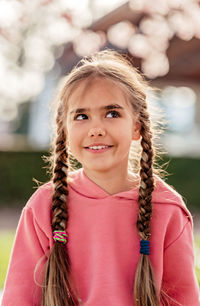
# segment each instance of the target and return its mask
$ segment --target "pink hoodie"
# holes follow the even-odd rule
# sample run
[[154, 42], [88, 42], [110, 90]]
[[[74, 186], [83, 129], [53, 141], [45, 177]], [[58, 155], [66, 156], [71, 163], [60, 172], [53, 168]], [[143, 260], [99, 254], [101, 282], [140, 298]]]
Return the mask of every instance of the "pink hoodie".
[[[79, 305], [90, 306], [133, 306], [132, 294], [133, 290], [134, 277], [139, 257], [140, 241], [136, 226], [136, 222], [138, 214], [138, 189], [118, 193], [111, 196], [86, 176], [82, 168], [69, 174], [75, 179], [69, 185], [69, 221], [68, 226], [69, 240], [67, 245], [72, 265], [72, 273], [82, 301]], [[170, 298], [169, 305], [200, 306], [200, 301], [198, 285], [194, 270], [193, 237], [192, 231], [193, 227], [192, 219], [179, 194], [157, 176], [156, 188], [153, 193], [153, 214], [151, 223], [150, 258], [155, 274], [155, 278], [159, 291], [161, 286]], [[3, 296], [2, 306], [10, 306], [17, 305], [21, 306], [40, 305], [41, 288], [35, 284], [34, 279], [38, 284], [42, 284], [42, 269], [50, 250], [53, 244], [51, 225], [51, 208], [52, 188], [50, 181], [39, 188], [32, 196], [24, 208], [18, 226], [15, 241], [10, 260]], [[38, 262], [38, 269], [34, 276], [34, 268]]]

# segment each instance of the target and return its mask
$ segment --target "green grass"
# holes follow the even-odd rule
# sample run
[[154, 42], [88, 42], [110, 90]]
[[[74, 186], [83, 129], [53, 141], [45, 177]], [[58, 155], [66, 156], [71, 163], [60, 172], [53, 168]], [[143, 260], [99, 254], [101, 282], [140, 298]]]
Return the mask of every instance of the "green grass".
[[0, 289], [2, 289], [4, 284], [6, 274], [9, 260], [11, 250], [13, 243], [15, 232], [13, 231], [0, 231], [0, 271]]
[[[1, 249], [0, 256], [0, 289], [2, 289], [4, 284], [6, 274], [8, 265], [9, 259], [10, 254], [13, 243], [15, 232], [13, 231], [0, 231], [0, 251]], [[195, 270], [199, 284], [200, 286], [200, 237], [195, 237]]]
[[197, 277], [199, 285], [200, 287], [200, 237], [198, 234], [198, 238], [196, 235], [195, 240], [195, 270]]

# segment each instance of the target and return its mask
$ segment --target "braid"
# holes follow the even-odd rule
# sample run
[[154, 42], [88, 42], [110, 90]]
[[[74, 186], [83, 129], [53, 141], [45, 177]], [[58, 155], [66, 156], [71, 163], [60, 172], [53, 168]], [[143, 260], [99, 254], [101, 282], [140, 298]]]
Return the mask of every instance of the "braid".
[[[150, 235], [150, 222], [152, 214], [152, 193], [154, 189], [153, 166], [153, 160], [154, 154], [152, 146], [152, 134], [150, 128], [150, 123], [149, 116], [146, 106], [142, 112], [141, 111], [140, 118], [141, 128], [140, 132], [142, 137], [141, 141], [142, 151], [140, 164], [141, 168], [140, 173], [141, 180], [140, 181], [139, 196], [138, 200], [139, 206], [139, 211], [137, 223], [138, 232], [142, 240], [148, 240]], [[134, 297], [136, 301], [136, 305], [141, 306], [158, 306], [159, 304], [151, 265], [148, 255], [141, 254], [137, 268], [135, 277], [134, 292]]]
[[[42, 306], [73, 306], [79, 304], [74, 293], [73, 285], [70, 274], [71, 273], [70, 266], [70, 261], [66, 246], [58, 241], [56, 241], [51, 251], [51, 253], [47, 262], [44, 280], [44, 285], [42, 295]], [[66, 135], [62, 125], [61, 108], [60, 106], [56, 120], [57, 124], [57, 137], [55, 145], [55, 165], [53, 171], [53, 180], [54, 192], [52, 200], [52, 209], [53, 213], [52, 222], [52, 231], [57, 230], [66, 230], [68, 220], [67, 199], [68, 193], [67, 182], [67, 178], [68, 162], [67, 164], [68, 155], [66, 147]]]
[[142, 137], [141, 141], [142, 151], [141, 159], [140, 164], [141, 167], [140, 174], [141, 179], [139, 191], [139, 196], [138, 200], [139, 204], [139, 213], [138, 217], [137, 226], [141, 239], [147, 239], [150, 235], [150, 221], [152, 213], [152, 193], [154, 189], [153, 166], [153, 153], [152, 144], [151, 137], [152, 139], [152, 134], [150, 130], [150, 125], [149, 116], [146, 110], [140, 117], [141, 129], [140, 133]]
[[66, 208], [68, 191], [67, 186], [67, 174], [68, 166], [67, 162], [68, 154], [66, 148], [66, 136], [62, 126], [62, 121], [61, 121], [59, 112], [56, 120], [57, 124], [57, 136], [55, 148], [55, 166], [53, 172], [53, 179], [54, 191], [52, 209], [53, 212], [52, 227], [53, 230], [65, 230], [67, 226], [68, 217], [68, 213]]

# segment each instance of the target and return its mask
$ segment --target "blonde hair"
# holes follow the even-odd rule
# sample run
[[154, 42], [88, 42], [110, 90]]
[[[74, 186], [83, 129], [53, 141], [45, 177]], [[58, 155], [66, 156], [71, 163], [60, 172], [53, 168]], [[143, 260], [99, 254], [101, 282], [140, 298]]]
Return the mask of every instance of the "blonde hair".
[[[57, 133], [52, 145], [52, 149], [50, 157], [45, 159], [50, 163], [49, 169], [53, 186], [52, 210], [53, 214], [52, 223], [52, 231], [57, 230], [66, 230], [68, 222], [68, 210], [66, 205], [68, 196], [68, 183], [67, 179], [68, 171], [74, 168], [74, 160], [67, 146], [67, 137], [64, 125], [64, 119], [66, 115], [67, 105], [68, 98], [74, 89], [78, 86], [80, 82], [89, 78], [98, 77], [108, 79], [121, 85], [124, 90], [133, 109], [134, 113], [138, 114], [138, 119], [141, 126], [140, 132], [141, 136], [140, 149], [137, 153], [130, 150], [130, 161], [129, 166], [131, 170], [138, 171], [140, 175], [139, 198], [138, 197], [139, 212], [136, 226], [141, 240], [149, 240], [150, 236], [150, 222], [152, 214], [152, 193], [155, 187], [154, 174], [156, 170], [154, 166], [155, 158], [155, 149], [152, 143], [153, 134], [151, 125], [146, 96], [147, 92], [150, 88], [142, 76], [125, 57], [114, 51], [110, 50], [104, 50], [86, 58], [82, 59], [66, 78], [58, 97], [56, 124], [57, 129]], [[59, 242], [55, 242], [47, 262], [42, 295], [42, 306], [51, 306], [55, 305], [59, 306], [74, 305], [78, 305], [78, 296], [74, 285], [71, 278], [71, 272], [70, 259], [65, 245]], [[155, 306], [159, 305], [159, 296], [154, 279], [153, 270], [148, 255], [141, 254], [139, 260], [135, 277], [133, 297], [134, 303], [139, 306], [151, 305]]]

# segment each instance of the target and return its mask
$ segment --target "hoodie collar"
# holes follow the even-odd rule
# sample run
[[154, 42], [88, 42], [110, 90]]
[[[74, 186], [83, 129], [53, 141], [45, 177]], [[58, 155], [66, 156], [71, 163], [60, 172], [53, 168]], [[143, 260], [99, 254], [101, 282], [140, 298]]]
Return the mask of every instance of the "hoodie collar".
[[69, 173], [69, 185], [73, 190], [82, 195], [88, 198], [98, 199], [113, 198], [124, 198], [134, 200], [132, 199], [137, 199], [139, 194], [138, 192], [138, 188], [133, 189], [126, 191], [121, 192], [111, 195], [108, 193], [98, 185], [86, 176], [86, 175], [83, 168], [79, 169]]
[[[98, 199], [117, 198], [121, 198], [133, 200], [137, 201], [139, 194], [139, 190], [140, 189], [136, 188], [111, 195], [108, 193], [86, 176], [83, 168], [70, 172], [68, 177], [68, 181], [69, 187], [73, 189], [77, 193], [87, 198]], [[192, 218], [190, 213], [187, 208], [180, 194], [174, 190], [171, 186], [164, 182], [159, 176], [155, 175], [155, 188], [152, 194], [152, 200], [153, 204], [159, 203], [160, 204], [169, 204], [176, 205], [182, 208], [186, 214], [190, 219], [192, 223]]]

